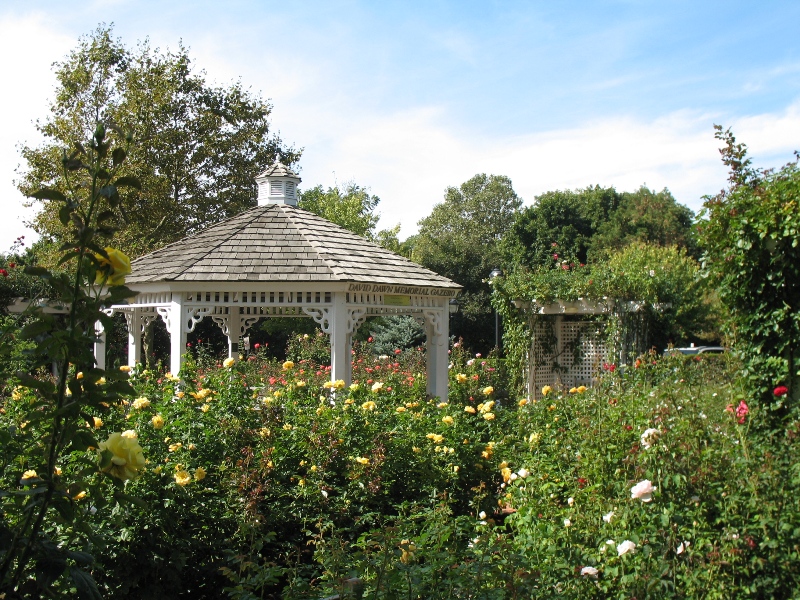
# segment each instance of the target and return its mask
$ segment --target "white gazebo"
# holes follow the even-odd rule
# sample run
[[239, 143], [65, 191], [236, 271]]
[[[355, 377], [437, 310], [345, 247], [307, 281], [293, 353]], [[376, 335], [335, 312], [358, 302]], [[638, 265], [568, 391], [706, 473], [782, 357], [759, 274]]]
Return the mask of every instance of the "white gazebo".
[[[236, 354], [241, 337], [260, 319], [272, 317], [312, 317], [330, 337], [332, 362], [331, 378], [352, 382], [351, 337], [367, 317], [381, 315], [410, 315], [423, 325], [426, 333], [428, 394], [447, 399], [449, 319], [449, 301], [459, 293], [460, 285], [370, 242], [314, 214], [297, 208], [297, 187], [301, 178], [278, 162], [255, 179], [258, 185], [258, 206], [133, 261], [126, 285], [139, 294], [127, 304], [111, 306], [108, 312], [122, 312], [126, 316], [129, 335], [128, 363], [132, 366], [141, 360], [142, 334], [148, 324], [159, 317], [164, 321], [171, 340], [171, 371], [177, 374], [180, 370], [189, 332], [204, 318], [210, 316], [228, 338], [230, 356]], [[98, 366], [105, 366], [105, 347], [101, 340], [95, 351]]]

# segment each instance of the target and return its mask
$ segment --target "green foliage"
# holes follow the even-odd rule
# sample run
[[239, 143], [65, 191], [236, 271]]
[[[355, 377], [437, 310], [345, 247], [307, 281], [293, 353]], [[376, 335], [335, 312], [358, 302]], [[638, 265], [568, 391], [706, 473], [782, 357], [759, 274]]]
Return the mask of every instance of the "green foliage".
[[587, 262], [589, 250], [600, 226], [607, 221], [617, 208], [620, 201], [619, 194], [613, 189], [596, 186], [576, 191], [560, 191], [548, 192], [537, 197], [534, 204], [519, 212], [503, 241], [503, 252], [506, 264], [531, 267], [551, 265], [555, 254], [568, 253], [571, 260], [579, 264]]
[[478, 174], [457, 188], [451, 187], [446, 190], [444, 202], [434, 206], [430, 215], [419, 222], [419, 233], [414, 240], [413, 257], [415, 261], [463, 286], [463, 291], [459, 298], [460, 310], [451, 320], [451, 332], [457, 337], [464, 337], [472, 347], [480, 349], [491, 348], [494, 344], [494, 319], [487, 279], [491, 271], [502, 264], [498, 244], [513, 222], [521, 201], [513, 190], [511, 181], [505, 176]]
[[694, 227], [694, 213], [687, 207], [678, 203], [667, 188], [657, 193], [643, 186], [635, 192], [624, 192], [619, 194], [619, 202], [617, 207], [605, 222], [600, 223], [591, 244], [591, 254], [600, 254], [607, 249], [619, 249], [632, 243], [640, 243], [663, 246], [677, 246], [686, 249], [690, 256], [697, 257], [698, 252]]
[[[270, 104], [251, 94], [238, 82], [226, 87], [213, 87], [206, 82], [203, 73], [194, 72], [187, 49], [182, 46], [175, 52], [153, 49], [146, 40], [131, 50], [113, 37], [111, 28], [102, 26], [81, 41], [65, 60], [55, 66], [58, 84], [50, 115], [38, 127], [45, 140], [40, 147], [23, 146], [22, 155], [28, 166], [18, 186], [27, 196], [43, 185], [61, 190], [58, 170], [61, 148], [90, 135], [97, 120], [109, 122], [132, 132], [140, 144], [137, 153], [123, 162], [120, 175], [136, 176], [141, 182], [144, 192], [110, 208], [109, 223], [119, 229], [111, 238], [111, 243], [134, 258], [236, 214], [254, 205], [256, 175], [277, 158], [290, 165], [300, 154], [285, 147], [277, 136], [269, 134]], [[59, 202], [51, 198], [39, 198], [42, 209], [33, 222], [37, 233], [60, 244], [68, 238], [68, 227], [58, 219]], [[46, 257], [51, 265], [58, 261], [58, 253]]]
[[[128, 462], [117, 463], [120, 454], [96, 438], [90, 427], [97, 424], [93, 417], [133, 392], [122, 373], [97, 370], [91, 350], [98, 320], [108, 329], [112, 322], [102, 311], [103, 306], [124, 301], [132, 293], [120, 284], [126, 270], [125, 257], [101, 243], [113, 235], [112, 210], [120, 205], [125, 190], [140, 186], [137, 180], [119, 175], [132, 137], [111, 126], [120, 139], [114, 144], [102, 123], [97, 125], [88, 143], [75, 142], [72, 153], [62, 152], [60, 186], [33, 191], [33, 196], [59, 205], [57, 216], [68, 233], [60, 263], [66, 268], [58, 273], [28, 264], [24, 272], [45, 281], [52, 303], [70, 308], [64, 317], [47, 313], [33, 303], [19, 319], [17, 331], [6, 322], [0, 341], [0, 354], [6, 363], [16, 361], [23, 341], [24, 368], [5, 380], [0, 441], [0, 594], [10, 597], [70, 596], [72, 587], [83, 597], [100, 597], [88, 571], [94, 560], [91, 552], [102, 536], [91, 524], [86, 511], [79, 510], [74, 499], [91, 492], [100, 506], [130, 501], [122, 492], [122, 480], [102, 477], [100, 471], [110, 471]], [[134, 473], [140, 456], [134, 456], [127, 469]], [[55, 365], [59, 374], [52, 378], [47, 372]]]
[[685, 247], [694, 256], [696, 249], [692, 228], [694, 216], [690, 209], [677, 203], [668, 190], [654, 192], [643, 186], [635, 192], [618, 192], [613, 188], [595, 186], [580, 190], [548, 192], [536, 198], [535, 203], [520, 212], [502, 243], [506, 265], [523, 266], [533, 269], [551, 265], [554, 254], [577, 264], [599, 261], [610, 251], [618, 250], [632, 243]]
[[[722, 153], [723, 161], [730, 169], [730, 188], [713, 197], [707, 198], [700, 226], [704, 270], [712, 285], [718, 289], [720, 299], [730, 312], [730, 331], [742, 359], [754, 399], [772, 406], [785, 416], [785, 404], [796, 405], [800, 397], [800, 232], [800, 170], [795, 162], [775, 171], [758, 171], [752, 168], [744, 145], [737, 143], [732, 133], [717, 126], [717, 138], [725, 143]], [[770, 390], [783, 384], [790, 389], [786, 396], [774, 396]]]
[[314, 213], [362, 237], [372, 240], [376, 237], [375, 228], [379, 220], [379, 215], [374, 212], [380, 202], [380, 198], [369, 194], [368, 190], [353, 183], [348, 183], [341, 190], [338, 186], [330, 187], [325, 191], [321, 185], [300, 192], [298, 206]]
[[[528, 319], [543, 306], [558, 302], [574, 302], [580, 299], [599, 304], [608, 311], [608, 316], [599, 318], [605, 323], [613, 356], [619, 352], [620, 338], [628, 328], [636, 328], [647, 332], [646, 339], [633, 349], [634, 356], [653, 346], [662, 350], [670, 344], [679, 345], [707, 337], [715, 326], [713, 307], [705, 281], [699, 277], [699, 263], [682, 248], [633, 243], [610, 253], [606, 259], [587, 265], [578, 265], [560, 256], [551, 259], [550, 264], [531, 271], [520, 269], [496, 281], [495, 304], [504, 317], [504, 347], [512, 365], [517, 365], [512, 378], [520, 385], [527, 365], [527, 356], [532, 340], [532, 327]], [[519, 308], [514, 301], [520, 301], [531, 308]]]
[[374, 343], [372, 347], [374, 352], [379, 355], [386, 355], [393, 354], [397, 348], [402, 350], [425, 344], [425, 333], [423, 327], [411, 317], [400, 315], [391, 315], [369, 323], [369, 330]]

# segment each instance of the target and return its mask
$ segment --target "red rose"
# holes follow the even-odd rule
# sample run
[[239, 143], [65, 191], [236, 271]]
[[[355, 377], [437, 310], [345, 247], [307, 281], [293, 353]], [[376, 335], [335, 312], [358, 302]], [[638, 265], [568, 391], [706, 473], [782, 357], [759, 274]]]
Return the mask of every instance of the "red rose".
[[788, 392], [788, 387], [781, 385], [779, 386], [778, 386], [773, 390], [773, 394], [778, 397], [786, 395]]

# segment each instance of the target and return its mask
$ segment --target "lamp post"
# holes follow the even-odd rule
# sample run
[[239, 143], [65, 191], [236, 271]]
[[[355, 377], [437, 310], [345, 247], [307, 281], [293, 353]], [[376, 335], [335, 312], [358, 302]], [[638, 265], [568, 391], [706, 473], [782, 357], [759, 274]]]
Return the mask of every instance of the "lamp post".
[[[499, 313], [495, 308], [495, 348], [500, 349], [499, 317]], [[493, 282], [496, 277], [502, 275], [502, 271], [498, 268], [495, 268], [490, 272], [489, 277], [490, 283]]]

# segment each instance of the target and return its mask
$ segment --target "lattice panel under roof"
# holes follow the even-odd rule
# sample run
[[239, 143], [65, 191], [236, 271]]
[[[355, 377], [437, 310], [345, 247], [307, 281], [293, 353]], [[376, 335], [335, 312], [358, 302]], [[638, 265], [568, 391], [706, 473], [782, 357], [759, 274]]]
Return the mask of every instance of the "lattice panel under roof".
[[[595, 322], [569, 321], [557, 318], [554, 325], [557, 342], [554, 352], [546, 352], [541, 344], [534, 344], [532, 350], [531, 371], [529, 375], [529, 393], [538, 400], [542, 398], [541, 388], [546, 385], [568, 389], [582, 385], [588, 386], [592, 384], [597, 373], [606, 359], [608, 349], [604, 336]], [[534, 329], [534, 336], [544, 337], [549, 335], [549, 324], [537, 319]], [[574, 347], [578, 343], [581, 349], [576, 353]]]
[[[555, 373], [552, 368], [552, 364], [554, 357], [554, 353], [546, 351], [546, 346], [540, 343], [534, 343], [531, 349], [531, 354], [529, 358], [530, 371], [529, 376], [529, 382], [530, 394], [537, 400], [542, 398], [541, 390], [543, 386], [548, 385], [552, 387], [557, 387], [558, 383]], [[537, 319], [534, 326], [533, 331], [534, 339], [540, 340], [550, 335], [549, 324], [543, 320]]]

